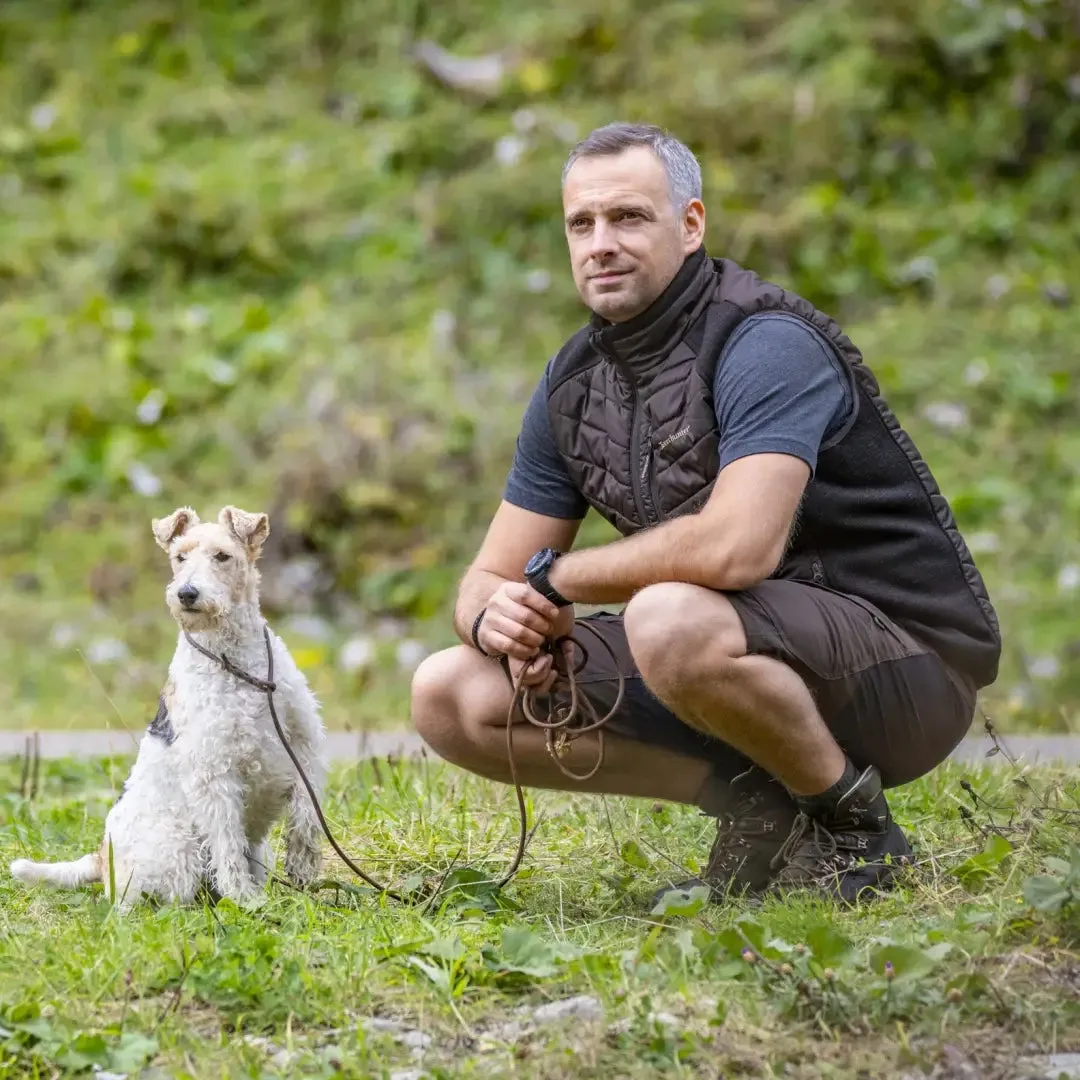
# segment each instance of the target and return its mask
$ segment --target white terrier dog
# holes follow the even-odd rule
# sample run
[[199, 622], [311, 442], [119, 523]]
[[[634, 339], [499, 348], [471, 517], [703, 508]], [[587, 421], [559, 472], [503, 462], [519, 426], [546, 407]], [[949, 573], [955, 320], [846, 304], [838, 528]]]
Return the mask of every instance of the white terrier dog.
[[11, 873], [20, 880], [72, 887], [100, 881], [122, 912], [146, 894], [168, 902], [190, 903], [202, 885], [238, 902], [250, 898], [264, 886], [271, 860], [267, 837], [277, 818], [288, 812], [286, 875], [299, 886], [312, 882], [321, 867], [322, 835], [316, 811], [273, 727], [266, 693], [230, 672], [229, 666], [259, 680], [267, 679], [269, 654], [272, 649], [275, 710], [295, 755], [319, 797], [326, 777], [325, 736], [317, 701], [284, 644], [268, 629], [259, 609], [257, 560], [269, 531], [268, 517], [226, 506], [215, 523], [204, 523], [186, 506], [153, 523], [153, 536], [170, 557], [174, 575], [166, 590], [167, 605], [181, 629], [157, 713], [140, 744], [136, 760], [120, 797], [108, 813], [100, 849], [73, 862], [48, 864], [21, 859], [11, 863]]

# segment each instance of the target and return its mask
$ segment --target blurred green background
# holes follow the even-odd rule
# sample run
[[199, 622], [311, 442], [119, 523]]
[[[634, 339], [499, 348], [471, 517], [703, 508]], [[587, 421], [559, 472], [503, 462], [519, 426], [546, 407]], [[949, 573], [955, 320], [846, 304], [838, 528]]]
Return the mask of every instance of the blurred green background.
[[[6, 1], [0, 15], [0, 727], [141, 727], [150, 719], [177, 633], [162, 600], [168, 571], [149, 521], [189, 502], [206, 517], [228, 502], [272, 515], [264, 569], [264, 608], [308, 672], [334, 728], [405, 724], [408, 675], [425, 651], [453, 640], [448, 617], [454, 587], [499, 498], [522, 410], [546, 359], [585, 317], [570, 280], [560, 222], [559, 173], [572, 141], [613, 118], [661, 123], [688, 142], [703, 162], [711, 254], [725, 254], [798, 291], [843, 321], [933, 467], [983, 568], [1006, 631], [1002, 676], [983, 701], [1002, 729], [1077, 730], [1080, 705], [1080, 357], [1080, 182], [1080, 7], [1075, 3], [990, 0], [724, 0], [660, 3], [629, 0], [443, 0], [439, 3], [255, 0], [244, 3]], [[610, 538], [606, 524], [590, 520], [586, 543]]]

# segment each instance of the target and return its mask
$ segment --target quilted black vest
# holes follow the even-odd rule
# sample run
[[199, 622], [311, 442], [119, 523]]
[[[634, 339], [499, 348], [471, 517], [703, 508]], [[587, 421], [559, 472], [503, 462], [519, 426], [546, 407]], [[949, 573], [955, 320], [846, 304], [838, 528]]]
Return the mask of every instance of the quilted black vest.
[[931, 471], [881, 395], [878, 383], [856, 347], [833, 320], [804, 299], [725, 259], [709, 259], [703, 248], [689, 257], [672, 283], [647, 311], [627, 322], [613, 325], [595, 316], [563, 345], [550, 368], [548, 408], [554, 436], [571, 476], [591, 506], [624, 535], [697, 510], [706, 502], [718, 472], [719, 433], [712, 394], [716, 367], [727, 338], [742, 320], [761, 311], [780, 310], [807, 320], [831, 341], [851, 381], [855, 406], [848, 424], [820, 452], [815, 475], [808, 485], [785, 557], [773, 576], [800, 580], [870, 601], [979, 688], [996, 680], [1001, 649], [998, 621], [984, 583]]

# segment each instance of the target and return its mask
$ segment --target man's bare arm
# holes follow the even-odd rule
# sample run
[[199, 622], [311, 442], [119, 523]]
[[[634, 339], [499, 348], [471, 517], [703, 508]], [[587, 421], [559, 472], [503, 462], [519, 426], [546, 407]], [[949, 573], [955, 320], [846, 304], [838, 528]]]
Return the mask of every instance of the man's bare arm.
[[770, 576], [780, 562], [810, 473], [804, 461], [786, 454], [756, 454], [735, 461], [722, 470], [706, 504], [697, 514], [686, 515], [608, 544], [563, 555], [548, 572], [551, 585], [570, 601], [590, 604], [621, 603], [649, 584], [678, 581], [724, 590], [746, 589]]
[[572, 546], [580, 527], [581, 521], [555, 518], [532, 512], [502, 500], [495, 513], [478, 553], [461, 579], [454, 615], [454, 627], [462, 641], [471, 644], [471, 628], [476, 616], [487, 604], [493, 593], [506, 582], [524, 582], [523, 570], [530, 557], [538, 550], [548, 547], [567, 552]]

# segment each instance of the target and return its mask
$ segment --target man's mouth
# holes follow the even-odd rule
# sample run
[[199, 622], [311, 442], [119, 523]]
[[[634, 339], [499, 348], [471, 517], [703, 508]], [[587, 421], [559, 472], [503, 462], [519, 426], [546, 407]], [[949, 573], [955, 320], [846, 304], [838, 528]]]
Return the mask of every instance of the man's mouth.
[[610, 282], [627, 275], [631, 272], [627, 270], [621, 270], [619, 271], [606, 271], [593, 275], [591, 280], [602, 283]]

